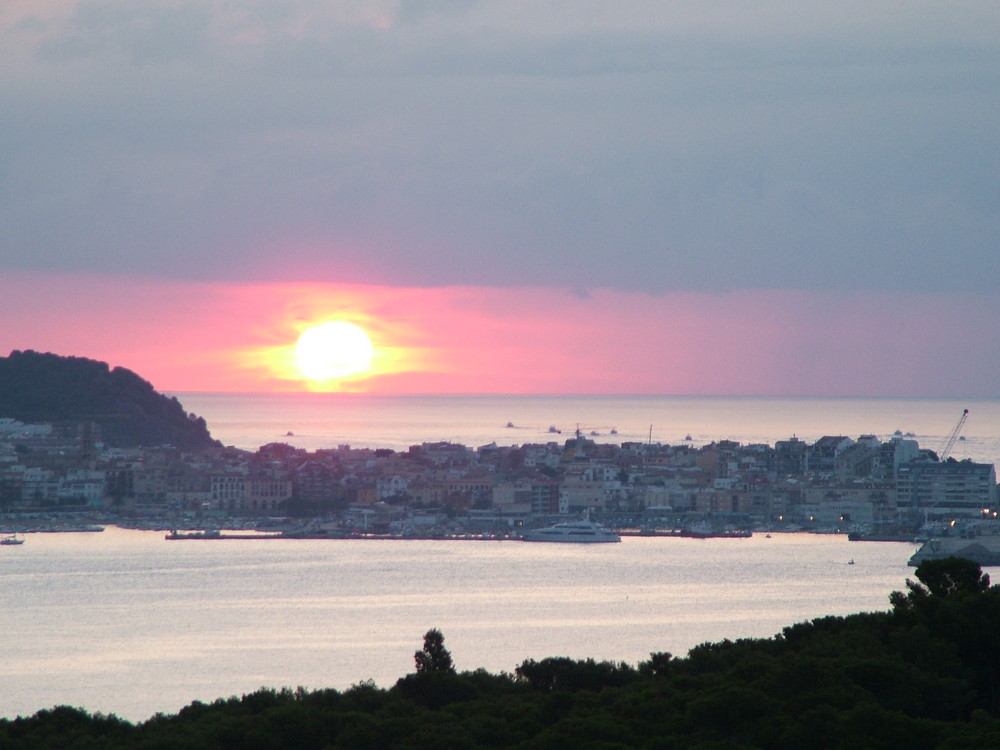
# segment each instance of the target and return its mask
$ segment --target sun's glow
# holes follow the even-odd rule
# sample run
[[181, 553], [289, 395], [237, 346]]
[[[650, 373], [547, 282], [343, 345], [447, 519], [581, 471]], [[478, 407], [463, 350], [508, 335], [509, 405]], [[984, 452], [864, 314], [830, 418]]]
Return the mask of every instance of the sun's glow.
[[329, 321], [308, 327], [299, 336], [294, 349], [296, 365], [302, 377], [312, 381], [322, 382], [364, 374], [371, 367], [374, 351], [371, 340], [365, 331], [355, 324], [343, 321]]

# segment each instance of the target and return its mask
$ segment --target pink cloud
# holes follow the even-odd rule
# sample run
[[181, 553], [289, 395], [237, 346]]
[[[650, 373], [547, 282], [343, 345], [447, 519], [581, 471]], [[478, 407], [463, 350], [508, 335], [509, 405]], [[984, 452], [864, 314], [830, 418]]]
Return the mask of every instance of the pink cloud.
[[996, 299], [874, 293], [742, 291], [723, 294], [679, 293], [662, 296], [597, 288], [583, 293], [544, 288], [405, 288], [307, 283], [242, 285], [143, 281], [124, 278], [21, 276], [0, 280], [0, 308], [4, 320], [0, 350], [29, 349], [90, 357], [130, 368], [166, 392], [300, 390], [304, 384], [275, 370], [273, 353], [287, 350], [304, 326], [327, 319], [348, 319], [365, 327], [381, 353], [376, 376], [346, 385], [353, 389], [392, 392], [584, 393], [796, 395], [995, 396], [993, 380], [1000, 356], [1000, 332], [981, 311], [996, 308]]

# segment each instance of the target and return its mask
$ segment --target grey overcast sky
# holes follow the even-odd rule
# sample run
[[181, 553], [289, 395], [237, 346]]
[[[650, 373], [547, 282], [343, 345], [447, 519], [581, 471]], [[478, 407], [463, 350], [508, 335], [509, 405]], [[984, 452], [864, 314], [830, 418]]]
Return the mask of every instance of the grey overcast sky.
[[723, 2], [482, 0], [336, 2], [329, 0], [3, 0], [0, 14], [0, 272], [63, 272], [210, 281], [302, 280], [432, 287], [444, 285], [602, 287], [639, 291], [852, 290], [955, 294], [994, 292], [1000, 231], [1000, 5], [992, 2]]

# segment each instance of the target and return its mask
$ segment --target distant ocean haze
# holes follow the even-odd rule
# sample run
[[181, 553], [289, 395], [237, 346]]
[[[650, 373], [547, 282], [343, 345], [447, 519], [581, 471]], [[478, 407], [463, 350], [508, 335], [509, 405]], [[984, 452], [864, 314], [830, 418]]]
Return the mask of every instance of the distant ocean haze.
[[503, 445], [564, 441], [577, 431], [599, 442], [651, 442], [701, 445], [719, 440], [770, 444], [793, 437], [810, 442], [826, 435], [843, 435], [854, 439], [868, 433], [887, 441], [897, 432], [918, 441], [921, 447], [940, 451], [966, 408], [970, 414], [951, 456], [995, 464], [1000, 458], [1000, 400], [762, 397], [431, 395], [426, 396], [319, 393], [285, 394], [228, 394], [176, 393], [184, 408], [205, 418], [212, 435], [224, 443], [252, 451], [270, 442], [283, 442], [310, 450], [341, 446], [400, 449], [424, 442], [450, 441], [475, 447], [492, 443]]

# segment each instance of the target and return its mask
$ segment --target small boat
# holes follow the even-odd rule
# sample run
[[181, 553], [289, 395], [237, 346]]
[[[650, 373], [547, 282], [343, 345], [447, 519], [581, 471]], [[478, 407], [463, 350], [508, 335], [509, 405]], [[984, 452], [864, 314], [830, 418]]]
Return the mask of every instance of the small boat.
[[728, 538], [732, 539], [753, 537], [751, 529], [723, 528], [717, 528], [710, 525], [707, 522], [701, 521], [686, 526], [680, 530], [680, 536], [698, 539], [721, 538]]
[[579, 521], [560, 522], [548, 527], [535, 529], [524, 532], [521, 536], [522, 541], [535, 542], [586, 543], [612, 543], [621, 541], [620, 535], [586, 518]]
[[20, 545], [24, 543], [24, 540], [17, 537], [15, 533], [4, 537], [0, 541], [0, 545]]
[[202, 531], [179, 532], [178, 530], [174, 529], [164, 536], [166, 540], [179, 540], [202, 539], [222, 539], [221, 530], [215, 529], [206, 529]]

